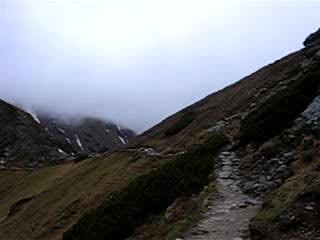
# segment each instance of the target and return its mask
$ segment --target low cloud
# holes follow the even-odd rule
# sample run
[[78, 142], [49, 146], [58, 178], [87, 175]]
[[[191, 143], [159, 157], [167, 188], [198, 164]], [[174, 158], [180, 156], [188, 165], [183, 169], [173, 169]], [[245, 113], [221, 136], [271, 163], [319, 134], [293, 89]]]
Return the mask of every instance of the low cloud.
[[134, 4], [130, 1], [120, 1], [119, 5], [108, 1], [84, 2], [76, 6], [72, 2], [40, 3], [21, 2], [12, 3], [0, 2], [0, 65], [0, 97], [12, 103], [18, 104], [31, 111], [44, 111], [67, 116], [95, 116], [113, 120], [141, 132], [182, 108], [258, 69], [258, 68], [302, 47], [301, 43], [308, 34], [318, 28], [320, 17], [317, 11], [320, 7], [320, 3], [270, 1], [266, 3], [249, 1], [245, 2], [229, 1], [217, 5], [216, 1], [187, 1], [185, 5], [180, 1], [160, 1], [138, 1]]

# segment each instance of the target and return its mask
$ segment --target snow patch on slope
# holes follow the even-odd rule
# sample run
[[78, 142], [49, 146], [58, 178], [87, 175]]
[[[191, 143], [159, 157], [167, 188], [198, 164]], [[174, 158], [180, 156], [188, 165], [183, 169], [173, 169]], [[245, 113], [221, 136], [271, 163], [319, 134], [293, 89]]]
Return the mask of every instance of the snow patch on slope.
[[33, 118], [36, 122], [40, 124], [40, 120], [38, 118], [34, 113], [30, 112], [29, 113]]
[[70, 144], [72, 144], [69, 138], [67, 137], [66, 136], [66, 141]]
[[117, 125], [117, 127], [119, 131], [121, 134], [125, 135], [122, 131], [122, 127], [121, 129], [120, 125]]
[[61, 153], [65, 153], [62, 149], [58, 149], [59, 152]]
[[117, 126], [118, 130], [122, 136], [126, 137], [124, 138], [120, 136], [118, 136], [118, 137], [124, 145], [128, 143], [128, 140], [125, 138], [127, 137], [125, 133], [123, 132], [121, 127], [118, 125]]
[[78, 136], [79, 135], [75, 135], [78, 146], [80, 147], [83, 152], [84, 150], [82, 144]]
[[58, 129], [61, 133], [65, 134], [65, 131], [63, 129], [59, 128]]
[[120, 136], [118, 136], [118, 137], [125, 146], [127, 143], [125, 139], [124, 139]]

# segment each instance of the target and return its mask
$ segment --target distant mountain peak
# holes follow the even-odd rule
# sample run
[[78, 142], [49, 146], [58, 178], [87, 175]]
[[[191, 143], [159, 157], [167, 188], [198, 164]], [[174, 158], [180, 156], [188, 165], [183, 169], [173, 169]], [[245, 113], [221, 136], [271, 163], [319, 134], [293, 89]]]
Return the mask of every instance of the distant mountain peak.
[[137, 135], [135, 132], [127, 128], [122, 127], [118, 124], [113, 123], [99, 118], [91, 117], [72, 118], [64, 119], [60, 117], [42, 113], [34, 116], [39, 122], [55, 140], [56, 143], [61, 149], [70, 154], [90, 154], [111, 151], [124, 146], [133, 138]]
[[127, 144], [130, 140], [136, 136], [135, 132], [116, 124], [100, 119], [92, 117], [76, 118], [65, 119], [61, 117], [41, 113], [41, 114], [31, 111], [26, 112], [19, 108], [0, 100], [0, 167], [32, 167], [51, 164], [60, 162], [72, 156], [86, 155], [111, 151], [122, 147]]

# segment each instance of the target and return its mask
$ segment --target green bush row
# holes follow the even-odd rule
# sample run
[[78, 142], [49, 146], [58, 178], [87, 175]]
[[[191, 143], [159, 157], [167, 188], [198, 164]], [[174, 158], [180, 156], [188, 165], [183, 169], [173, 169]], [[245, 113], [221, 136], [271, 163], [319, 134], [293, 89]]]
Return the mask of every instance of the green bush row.
[[169, 162], [157, 169], [137, 178], [125, 189], [114, 194], [95, 210], [85, 215], [68, 231], [64, 235], [63, 240], [113, 240], [124, 239], [131, 235], [136, 227], [142, 224], [145, 219], [152, 214], [157, 214], [164, 210], [177, 198], [184, 195], [189, 196], [200, 191], [208, 182], [208, 176], [212, 171], [214, 164], [214, 160], [213, 156], [221, 147], [227, 143], [227, 138], [221, 134], [215, 134], [204, 143], [198, 146], [194, 146], [191, 150], [184, 154], [176, 157], [175, 160]]
[[165, 131], [165, 136], [170, 137], [175, 135], [181, 131], [185, 128], [195, 120], [196, 116], [194, 112], [186, 112], [181, 118]]
[[302, 113], [318, 94], [317, 88], [320, 82], [320, 76], [319, 65], [310, 70], [304, 74], [287, 87], [274, 96], [269, 99], [259, 108], [251, 112], [242, 122], [240, 132], [240, 141], [246, 143], [252, 142], [261, 143], [277, 135], [289, 125], [296, 118]]

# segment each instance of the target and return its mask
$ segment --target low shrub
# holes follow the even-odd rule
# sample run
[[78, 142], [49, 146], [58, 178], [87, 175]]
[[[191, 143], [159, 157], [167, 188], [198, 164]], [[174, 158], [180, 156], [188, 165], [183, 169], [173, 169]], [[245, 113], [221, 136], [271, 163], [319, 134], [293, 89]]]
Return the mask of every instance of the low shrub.
[[186, 112], [181, 118], [165, 131], [165, 136], [169, 137], [175, 135], [181, 131], [189, 125], [195, 120], [196, 116], [194, 112]]
[[108, 239], [113, 240], [124, 239], [131, 235], [136, 227], [142, 224], [145, 219], [152, 214], [157, 214], [164, 210], [177, 198], [181, 196], [189, 196], [200, 191], [208, 182], [208, 176], [212, 171], [214, 164], [213, 154], [216, 154], [219, 149], [227, 143], [227, 138], [221, 134], [215, 134], [201, 145], [195, 146], [185, 154], [176, 157], [175, 160], [169, 162], [157, 169], [137, 178], [123, 190], [115, 193], [100, 206], [84, 216], [68, 231], [64, 235], [63, 240], [104, 240]]
[[289, 125], [293, 122], [294, 119], [298, 117], [301, 112], [303, 112], [318, 94], [318, 88], [320, 81], [320, 74], [319, 67], [315, 65], [314, 69], [310, 69], [308, 72], [301, 76], [285, 89], [284, 89], [274, 96], [266, 101], [261, 107], [251, 112], [241, 123], [240, 136], [241, 142], [246, 143], [252, 142], [261, 143], [277, 135]]
[[307, 150], [302, 152], [302, 161], [305, 163], [309, 163], [313, 161], [314, 155], [312, 148], [311, 150]]

